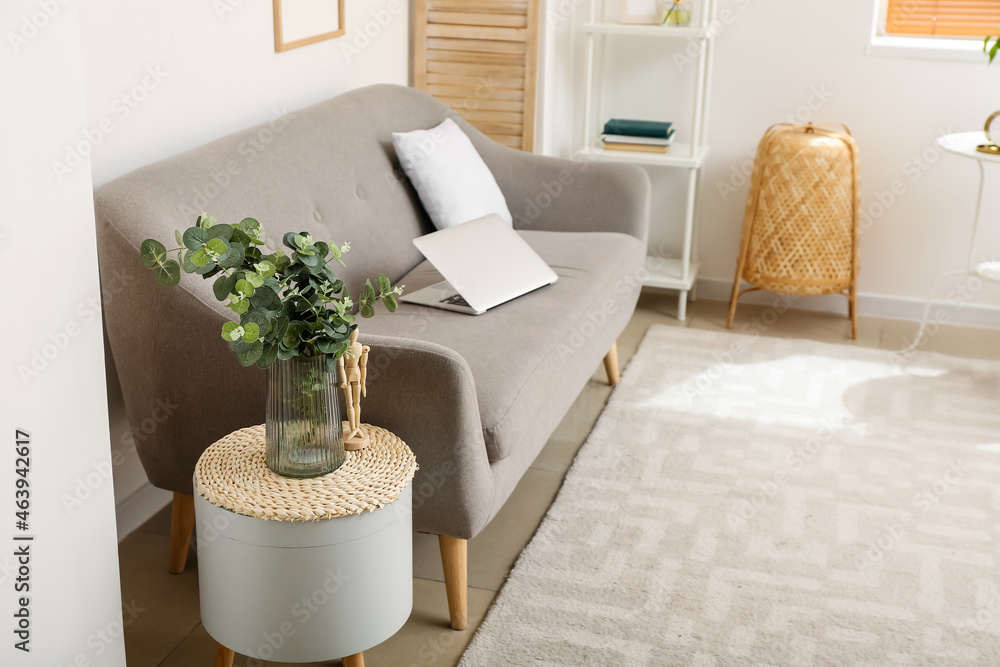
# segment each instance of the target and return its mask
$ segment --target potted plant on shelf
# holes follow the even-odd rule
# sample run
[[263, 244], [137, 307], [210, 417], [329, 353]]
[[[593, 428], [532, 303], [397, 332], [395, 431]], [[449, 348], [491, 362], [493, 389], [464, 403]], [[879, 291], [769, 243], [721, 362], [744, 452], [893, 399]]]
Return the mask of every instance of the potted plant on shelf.
[[379, 273], [374, 284], [368, 279], [355, 304], [344, 284], [334, 273], [332, 261], [343, 264], [342, 256], [350, 250], [349, 242], [338, 246], [315, 240], [307, 232], [284, 234], [283, 241], [290, 254], [280, 249], [265, 255], [262, 224], [250, 217], [236, 224], [219, 223], [202, 212], [195, 225], [174, 234], [179, 247], [168, 249], [160, 242], [149, 238], [139, 247], [142, 263], [154, 271], [156, 281], [168, 287], [179, 284], [181, 271], [215, 279], [212, 292], [238, 316], [238, 321], [225, 322], [220, 333], [243, 366], [255, 365], [267, 371], [266, 428], [266, 458], [268, 467], [278, 474], [295, 477], [314, 477], [334, 471], [346, 458], [337, 394], [337, 361], [358, 353], [356, 315], [372, 317], [380, 300], [389, 312], [395, 312], [403, 287], [393, 287], [387, 277]]

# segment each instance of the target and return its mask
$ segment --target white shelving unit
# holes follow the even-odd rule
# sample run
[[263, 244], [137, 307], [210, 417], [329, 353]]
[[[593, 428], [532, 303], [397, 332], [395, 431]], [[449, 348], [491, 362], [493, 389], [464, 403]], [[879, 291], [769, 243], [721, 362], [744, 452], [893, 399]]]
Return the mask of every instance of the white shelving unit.
[[[678, 319], [686, 319], [687, 297], [696, 298], [695, 286], [699, 264], [697, 260], [697, 198], [700, 170], [708, 153], [707, 124], [709, 101], [709, 85], [712, 67], [713, 33], [710, 29], [715, 17], [716, 0], [705, 0], [698, 25], [682, 28], [659, 25], [638, 25], [609, 22], [598, 16], [599, 7], [603, 11], [603, 0], [590, 0], [589, 21], [582, 26], [586, 39], [586, 84], [582, 145], [578, 153], [591, 159], [633, 163], [647, 167], [687, 169], [687, 185], [684, 218], [684, 233], [680, 257], [660, 257], [652, 254], [647, 257], [647, 276], [643, 284], [652, 287], [679, 291]], [[660, 154], [604, 150], [601, 146], [600, 133], [606, 119], [603, 112], [603, 69], [606, 39], [629, 37], [648, 39], [653, 47], [663, 44], [657, 40], [672, 42], [664, 52], [664, 65], [670, 64], [669, 54], [676, 48], [684, 48], [693, 41], [697, 44], [697, 70], [691, 109], [691, 126], [681, 124], [677, 131], [691, 129], [687, 143], [675, 142], [667, 154]]]

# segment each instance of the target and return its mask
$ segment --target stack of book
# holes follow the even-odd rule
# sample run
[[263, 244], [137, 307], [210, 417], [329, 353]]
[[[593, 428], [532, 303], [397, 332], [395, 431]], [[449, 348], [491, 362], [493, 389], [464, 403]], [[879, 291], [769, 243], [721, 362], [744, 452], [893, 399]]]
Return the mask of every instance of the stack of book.
[[602, 137], [604, 149], [613, 150], [655, 153], [667, 153], [673, 141], [675, 132], [670, 122], [648, 121], [613, 118], [605, 124]]

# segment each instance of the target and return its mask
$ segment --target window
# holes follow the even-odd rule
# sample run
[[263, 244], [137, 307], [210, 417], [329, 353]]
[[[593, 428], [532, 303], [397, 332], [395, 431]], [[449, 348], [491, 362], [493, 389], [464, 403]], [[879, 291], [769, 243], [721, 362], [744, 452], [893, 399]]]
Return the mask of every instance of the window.
[[1000, 33], [1000, 0], [887, 0], [886, 9], [884, 35], [908, 35], [928, 37], [938, 36], [955, 37], [983, 37]]

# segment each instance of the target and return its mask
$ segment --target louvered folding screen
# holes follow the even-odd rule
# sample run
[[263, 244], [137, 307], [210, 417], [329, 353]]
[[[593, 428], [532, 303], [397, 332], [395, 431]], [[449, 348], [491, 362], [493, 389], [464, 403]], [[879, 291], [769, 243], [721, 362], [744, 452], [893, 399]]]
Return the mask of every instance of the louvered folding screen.
[[981, 37], [997, 34], [1000, 23], [1000, 0], [888, 0], [885, 31], [889, 34], [918, 35], [970, 36]]
[[416, 0], [414, 43], [414, 86], [429, 93], [449, 105], [479, 130], [501, 144], [531, 152], [534, 147], [538, 52], [541, 0]]

